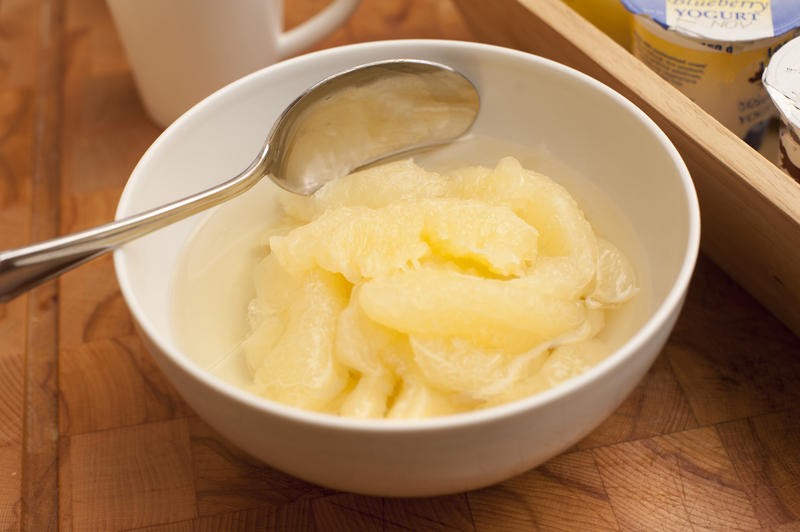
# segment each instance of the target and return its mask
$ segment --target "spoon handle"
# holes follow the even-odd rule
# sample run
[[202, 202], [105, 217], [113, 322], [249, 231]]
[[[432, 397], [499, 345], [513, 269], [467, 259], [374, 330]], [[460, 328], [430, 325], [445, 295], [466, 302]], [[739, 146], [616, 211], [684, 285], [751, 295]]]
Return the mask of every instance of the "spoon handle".
[[266, 164], [263, 156], [253, 162], [244, 172], [224, 183], [191, 196], [114, 222], [27, 246], [0, 252], [0, 302], [8, 301], [36, 286], [58, 276], [75, 267], [114, 249], [123, 244], [217, 205], [242, 193], [253, 186], [265, 173]]

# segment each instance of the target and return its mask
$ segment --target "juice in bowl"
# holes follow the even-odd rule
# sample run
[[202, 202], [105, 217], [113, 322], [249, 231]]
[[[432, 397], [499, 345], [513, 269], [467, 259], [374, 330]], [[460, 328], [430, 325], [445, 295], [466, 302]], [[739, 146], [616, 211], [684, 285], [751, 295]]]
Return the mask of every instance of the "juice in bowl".
[[797, 34], [800, 23], [800, 6], [793, 0], [620, 0], [634, 15], [632, 26], [632, 53], [754, 148], [760, 147], [769, 121], [776, 115], [761, 79], [765, 66], [776, 51]]
[[[304, 409], [357, 418], [409, 419], [437, 416], [486, 408], [547, 390], [589, 369], [618, 349], [635, 331], [650, 304], [650, 270], [634, 231], [618, 207], [591, 180], [540, 150], [475, 134], [447, 146], [366, 169], [330, 182], [310, 198], [260, 187], [249, 205], [224, 206], [206, 219], [186, 246], [174, 283], [173, 321], [177, 340], [215, 375], [257, 395]], [[264, 217], [264, 206], [277, 200], [276, 216]]]

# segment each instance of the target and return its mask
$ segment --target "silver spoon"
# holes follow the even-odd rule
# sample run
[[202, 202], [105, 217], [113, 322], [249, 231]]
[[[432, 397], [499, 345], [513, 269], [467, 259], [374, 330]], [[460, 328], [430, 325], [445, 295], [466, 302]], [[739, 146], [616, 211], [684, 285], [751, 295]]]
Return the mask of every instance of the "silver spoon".
[[479, 110], [479, 96], [471, 82], [449, 67], [426, 61], [400, 59], [367, 64], [330, 77], [313, 86], [292, 103], [277, 120], [255, 160], [239, 175], [217, 186], [188, 197], [148, 211], [88, 230], [0, 253], [0, 302], [7, 301], [36, 286], [125, 243], [226, 201], [246, 191], [266, 176], [288, 191], [304, 195], [310, 195], [327, 182], [373, 162], [411, 150], [446, 143], [463, 135], [471, 126]]

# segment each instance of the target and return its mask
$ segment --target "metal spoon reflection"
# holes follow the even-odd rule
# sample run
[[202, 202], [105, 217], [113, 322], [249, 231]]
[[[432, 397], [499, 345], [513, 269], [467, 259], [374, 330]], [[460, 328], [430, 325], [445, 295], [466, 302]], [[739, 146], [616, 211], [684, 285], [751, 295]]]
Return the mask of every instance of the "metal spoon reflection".
[[0, 302], [7, 301], [36, 286], [127, 242], [224, 202], [246, 191], [267, 175], [288, 192], [310, 195], [327, 182], [368, 164], [403, 152], [449, 142], [465, 134], [476, 118], [480, 106], [478, 93], [470, 81], [447, 66], [420, 60], [399, 59], [367, 64], [330, 77], [313, 86], [292, 103], [277, 120], [256, 158], [242, 173], [218, 186], [154, 209], [95, 228], [24, 247], [0, 252]]

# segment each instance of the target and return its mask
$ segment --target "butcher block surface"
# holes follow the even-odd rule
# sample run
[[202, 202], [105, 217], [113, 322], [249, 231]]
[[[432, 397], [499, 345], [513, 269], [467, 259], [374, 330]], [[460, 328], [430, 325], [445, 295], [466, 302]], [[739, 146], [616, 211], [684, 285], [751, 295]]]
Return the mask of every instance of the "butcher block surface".
[[[661, 355], [639, 386], [610, 418], [572, 449], [537, 468], [495, 486], [467, 493], [427, 499], [385, 499], [343, 493], [312, 485], [265, 466], [232, 446], [191, 411], [162, 376], [137, 336], [115, 278], [110, 255], [87, 264], [0, 307], [0, 530], [139, 530], [143, 531], [328, 530], [800, 530], [800, 340], [707, 258], [701, 255], [682, 316]], [[0, 250], [111, 221], [122, 188], [137, 160], [161, 132], [145, 115], [104, 0], [6, 0], [0, 3]], [[391, 38], [422, 37], [474, 40], [476, 35], [450, 0], [364, 0], [352, 19], [316, 48]], [[327, 0], [286, 0], [286, 25], [294, 26], [327, 5]]]

